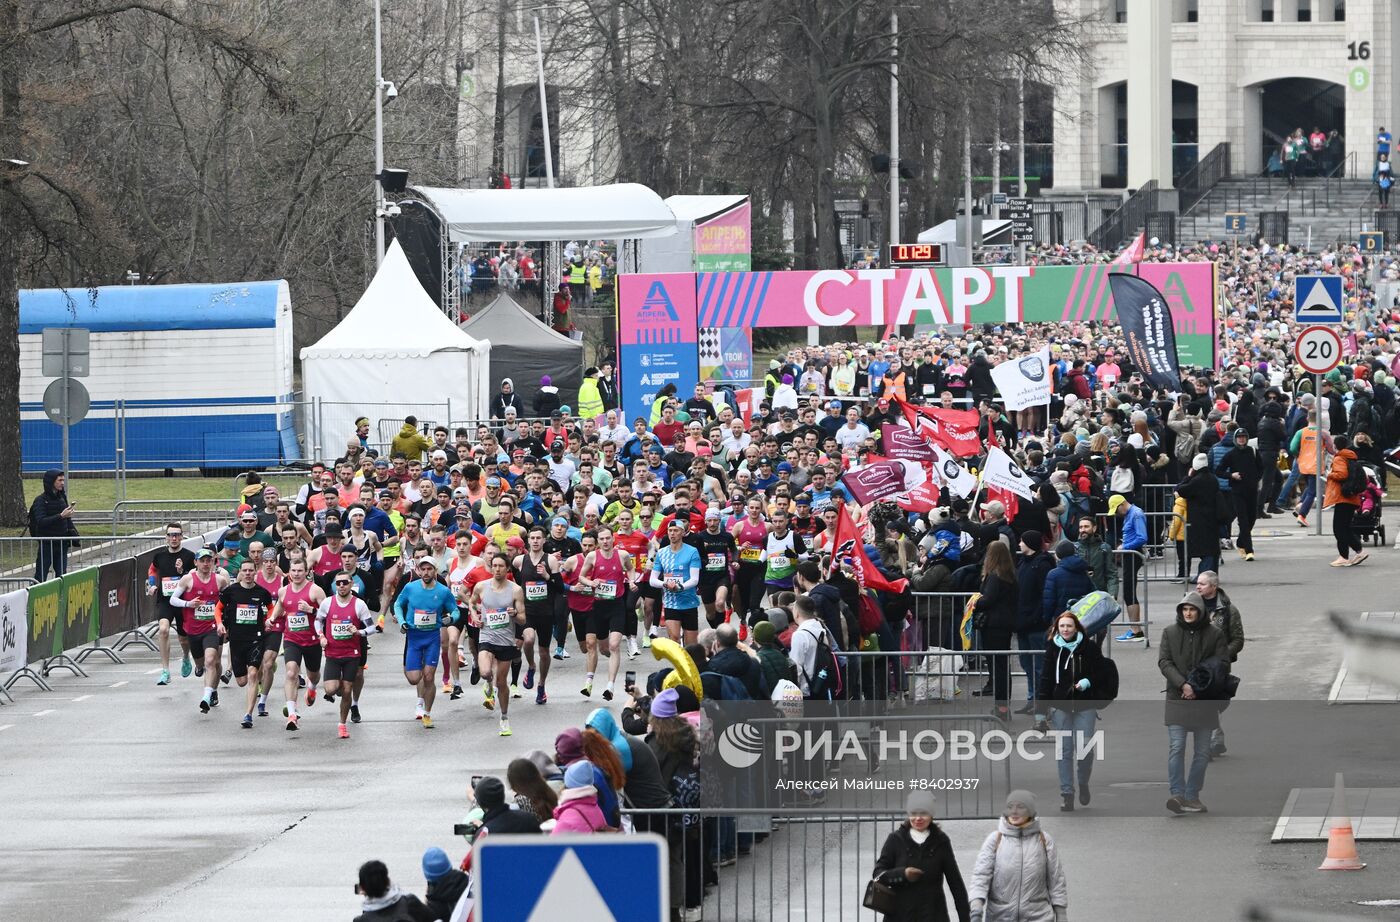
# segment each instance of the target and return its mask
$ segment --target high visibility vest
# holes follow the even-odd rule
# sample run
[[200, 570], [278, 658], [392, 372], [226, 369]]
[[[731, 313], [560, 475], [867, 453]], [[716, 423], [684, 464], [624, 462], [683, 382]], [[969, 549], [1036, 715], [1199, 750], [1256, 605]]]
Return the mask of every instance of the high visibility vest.
[[1298, 461], [1300, 474], [1309, 475], [1317, 475], [1317, 443], [1319, 438], [1318, 429], [1310, 426], [1303, 430], [1300, 439]]
[[594, 418], [603, 414], [604, 410], [597, 379], [591, 377], [585, 379], [580, 386], [578, 394], [578, 417], [585, 419]]
[[586, 281], [586, 268], [581, 264], [572, 264], [570, 268], [570, 284], [577, 285], [583, 285]]

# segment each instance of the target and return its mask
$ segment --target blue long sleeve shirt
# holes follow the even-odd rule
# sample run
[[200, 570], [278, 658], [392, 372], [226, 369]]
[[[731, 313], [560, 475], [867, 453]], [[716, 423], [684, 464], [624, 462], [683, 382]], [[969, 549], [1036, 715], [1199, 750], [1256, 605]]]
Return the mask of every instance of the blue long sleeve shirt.
[[1147, 544], [1147, 538], [1145, 513], [1139, 508], [1133, 505], [1129, 504], [1123, 520], [1121, 550], [1139, 550]]

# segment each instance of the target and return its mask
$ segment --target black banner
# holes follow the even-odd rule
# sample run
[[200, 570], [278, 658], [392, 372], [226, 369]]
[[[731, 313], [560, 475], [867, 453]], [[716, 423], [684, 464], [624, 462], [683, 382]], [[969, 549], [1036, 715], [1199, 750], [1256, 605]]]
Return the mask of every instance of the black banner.
[[1163, 297], [1153, 285], [1135, 276], [1122, 273], [1109, 273], [1109, 280], [1117, 317], [1123, 330], [1129, 359], [1151, 387], [1180, 391], [1181, 387], [1179, 367], [1171, 312]]
[[136, 563], [132, 557], [119, 560], [99, 567], [98, 580], [99, 637], [110, 637], [135, 627], [140, 623], [137, 619]]

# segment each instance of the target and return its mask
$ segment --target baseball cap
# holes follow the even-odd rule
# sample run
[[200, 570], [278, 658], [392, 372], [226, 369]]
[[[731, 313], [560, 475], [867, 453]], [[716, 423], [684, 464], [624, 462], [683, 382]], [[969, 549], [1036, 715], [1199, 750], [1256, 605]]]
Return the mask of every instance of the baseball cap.
[[425, 556], [417, 559], [414, 563], [415, 567], [426, 563], [432, 566], [435, 570], [438, 569], [436, 560], [430, 556]]
[[384, 489], [380, 489], [377, 493], [377, 497], [388, 497], [392, 496], [392, 491], [386, 488]]
[[501, 482], [500, 477], [492, 476], [487, 478], [486, 477], [485, 485], [489, 487], [494, 486], [498, 487], [501, 486]]
[[1122, 494], [1116, 494], [1109, 498], [1108, 507], [1108, 513], [1111, 515], [1116, 514], [1117, 510], [1123, 505], [1127, 503], [1127, 499]]
[[214, 556], [212, 550], [207, 547], [202, 547], [195, 554], [195, 559], [210, 558]]
[[772, 466], [772, 460], [766, 456], [760, 458], [758, 462], [760, 466]]
[[553, 410], [550, 415], [552, 419], [561, 419], [563, 414], [561, 410]]
[[469, 496], [469, 491], [464, 487], [459, 487], [452, 491], [453, 498], [456, 499], [464, 498]]

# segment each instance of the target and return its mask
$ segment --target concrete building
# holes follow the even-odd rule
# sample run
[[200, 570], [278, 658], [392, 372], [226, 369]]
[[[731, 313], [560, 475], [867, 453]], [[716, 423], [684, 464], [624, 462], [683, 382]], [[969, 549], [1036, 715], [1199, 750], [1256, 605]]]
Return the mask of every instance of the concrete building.
[[1400, 0], [1055, 0], [1063, 15], [1086, 21], [1092, 67], [1079, 81], [1059, 84], [1054, 91], [1054, 192], [1133, 187], [1155, 178], [1164, 189], [1222, 141], [1230, 144], [1232, 174], [1261, 173], [1286, 134], [1296, 128], [1341, 131], [1347, 153], [1358, 152], [1353, 175], [1370, 176], [1378, 128], [1385, 125], [1397, 134], [1396, 102], [1400, 97], [1400, 68], [1395, 60], [1400, 41]]

